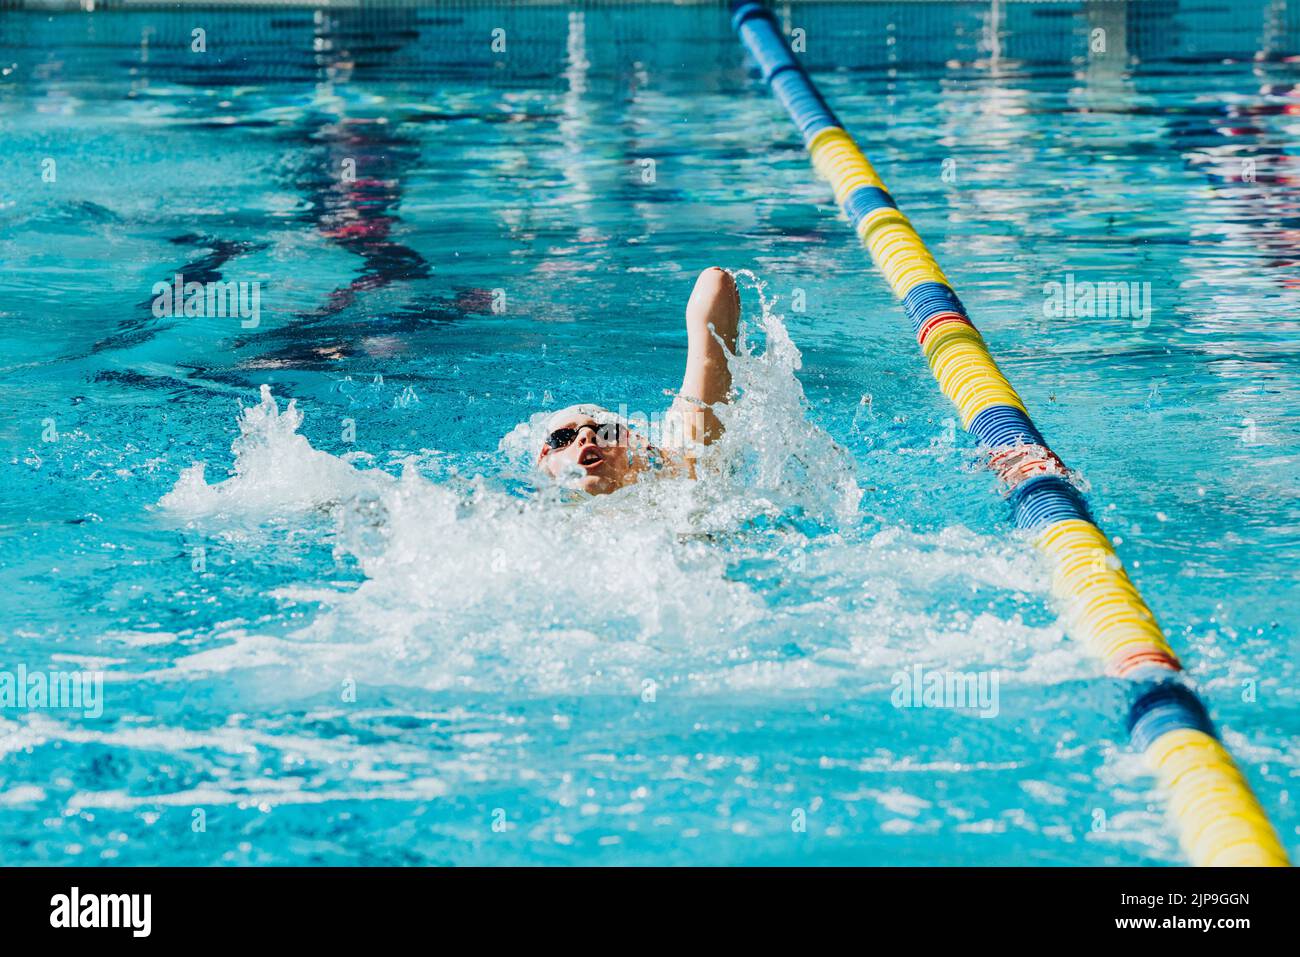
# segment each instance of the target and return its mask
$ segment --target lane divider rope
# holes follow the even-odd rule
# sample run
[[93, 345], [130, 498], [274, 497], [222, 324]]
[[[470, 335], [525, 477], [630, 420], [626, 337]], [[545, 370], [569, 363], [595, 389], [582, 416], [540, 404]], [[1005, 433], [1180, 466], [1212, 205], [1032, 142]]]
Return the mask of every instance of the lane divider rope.
[[1195, 865], [1287, 865], [1289, 861], [1273, 827], [1231, 756], [1219, 741], [1202, 701], [1180, 677], [1181, 666], [1154, 616], [1125, 571], [1109, 539], [1096, 524], [1069, 473], [1033, 423], [1021, 398], [1000, 370], [951, 284], [860, 148], [841, 124], [795, 57], [770, 10], [752, 0], [732, 0], [732, 25], [763, 77], [799, 129], [816, 170], [831, 184], [836, 200], [904, 308], [923, 353], [943, 393], [957, 406], [963, 427], [977, 439], [1008, 490], [1015, 526], [1029, 531], [1052, 565], [1052, 592], [1061, 601], [1067, 631], [1101, 661], [1105, 673], [1132, 682], [1128, 726], [1132, 744], [1142, 752], [1164, 791], [1185, 852]]

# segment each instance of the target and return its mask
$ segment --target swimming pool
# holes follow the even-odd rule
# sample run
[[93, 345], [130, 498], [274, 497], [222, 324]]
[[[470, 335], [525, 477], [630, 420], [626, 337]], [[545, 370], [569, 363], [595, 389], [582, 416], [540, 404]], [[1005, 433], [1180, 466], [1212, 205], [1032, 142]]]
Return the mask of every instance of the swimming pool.
[[[1062, 631], [1041, 561], [1007, 525], [1006, 508], [924, 365], [902, 314], [813, 173], [787, 120], [749, 73], [719, 5], [643, 8], [455, 5], [317, 14], [310, 10], [7, 12], [0, 21], [5, 342], [1, 668], [103, 673], [102, 715], [36, 707], [0, 711], [0, 858], [7, 863], [329, 863], [1161, 864], [1182, 858], [1122, 724], [1123, 694]], [[795, 4], [788, 25], [806, 30], [805, 63], [937, 255], [1043, 431], [1091, 486], [1091, 500], [1294, 857], [1300, 820], [1294, 809], [1300, 429], [1296, 411], [1296, 68], [1300, 23], [1272, 4]], [[680, 315], [695, 272], [713, 263], [740, 270], [747, 334], [724, 452], [729, 471], [694, 484], [664, 479], [581, 505], [531, 490], [521, 426], [537, 411], [586, 400], [650, 415], [665, 408], [686, 351]], [[156, 316], [154, 287], [175, 277], [260, 284], [258, 316]], [[997, 676], [989, 708], [896, 707], [899, 674]], [[1089, 282], [1138, 283], [1132, 314], [1057, 314], [1048, 288]]]

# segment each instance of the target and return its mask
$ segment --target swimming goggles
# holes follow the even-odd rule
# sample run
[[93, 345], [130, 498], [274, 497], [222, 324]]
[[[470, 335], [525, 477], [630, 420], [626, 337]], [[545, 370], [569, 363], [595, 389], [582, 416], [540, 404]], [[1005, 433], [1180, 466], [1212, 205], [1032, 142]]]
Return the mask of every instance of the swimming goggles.
[[554, 450], [560, 450], [572, 444], [577, 438], [581, 430], [590, 428], [595, 433], [597, 444], [603, 447], [608, 447], [622, 444], [626, 435], [626, 429], [618, 422], [593, 423], [561, 428], [549, 434], [545, 440], [545, 444]]

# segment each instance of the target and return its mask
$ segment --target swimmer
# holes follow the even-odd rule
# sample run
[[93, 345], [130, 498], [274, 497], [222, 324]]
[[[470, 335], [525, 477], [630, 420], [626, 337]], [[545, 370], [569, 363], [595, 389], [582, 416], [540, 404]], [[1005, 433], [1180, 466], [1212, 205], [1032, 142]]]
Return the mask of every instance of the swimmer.
[[568, 486], [592, 494], [608, 493], [630, 484], [659, 461], [692, 478], [699, 447], [718, 439], [723, 427], [712, 409], [728, 400], [732, 380], [726, 354], [735, 352], [740, 306], [738, 290], [731, 274], [714, 266], [699, 275], [686, 308], [688, 351], [683, 381], [665, 418], [663, 438], [657, 448], [631, 429], [612, 412], [598, 405], [580, 404], [563, 409], [546, 418], [537, 465], [542, 472]]

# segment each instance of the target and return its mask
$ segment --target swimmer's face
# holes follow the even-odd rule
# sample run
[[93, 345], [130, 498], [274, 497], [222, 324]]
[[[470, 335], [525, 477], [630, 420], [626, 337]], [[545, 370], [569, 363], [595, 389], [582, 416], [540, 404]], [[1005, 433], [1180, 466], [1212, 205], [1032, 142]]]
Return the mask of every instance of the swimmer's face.
[[636, 480], [637, 470], [629, 453], [630, 432], [626, 427], [612, 423], [601, 424], [588, 416], [578, 415], [557, 424], [548, 435], [540, 452], [539, 467], [548, 474], [562, 481], [567, 486], [592, 494], [608, 493]]

